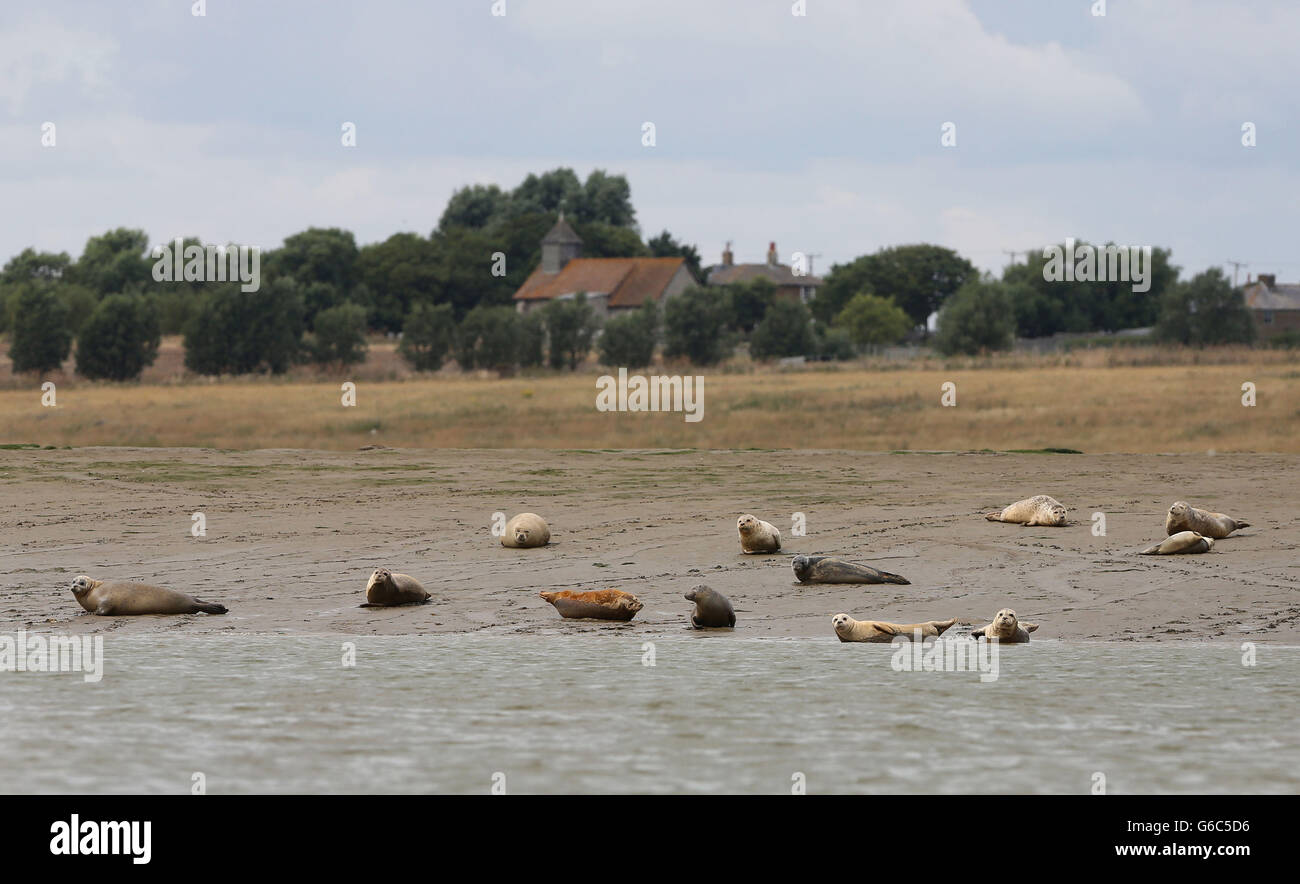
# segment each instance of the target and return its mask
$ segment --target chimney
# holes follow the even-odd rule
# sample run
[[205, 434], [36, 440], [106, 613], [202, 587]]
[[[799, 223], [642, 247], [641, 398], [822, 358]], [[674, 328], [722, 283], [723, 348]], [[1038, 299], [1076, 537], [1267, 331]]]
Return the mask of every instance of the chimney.
[[731, 247], [731, 243], [729, 240], [725, 245], [722, 255], [722, 265], [725, 267], [729, 267], [733, 266], [734, 260], [734, 256]]
[[769, 249], [767, 255], [767, 264], [774, 267], [777, 263], [777, 251], [775, 242], [771, 242], [769, 245]]
[[1258, 275], [1258, 281], [1264, 285], [1269, 291], [1275, 287], [1276, 274], [1264, 274], [1262, 273]]

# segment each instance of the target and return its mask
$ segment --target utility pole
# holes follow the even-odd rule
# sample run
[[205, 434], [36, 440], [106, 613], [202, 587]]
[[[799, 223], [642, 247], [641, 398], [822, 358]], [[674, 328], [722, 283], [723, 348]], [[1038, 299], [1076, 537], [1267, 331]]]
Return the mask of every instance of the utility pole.
[[1234, 269], [1233, 282], [1233, 287], [1237, 287], [1237, 280], [1238, 270], [1243, 267], [1248, 267], [1249, 263], [1229, 260], [1224, 263], [1233, 265]]
[[1015, 256], [1020, 253], [1015, 250], [1002, 250], [1004, 254], [1008, 255], [1010, 258], [1008, 265], [1009, 266], [1015, 263]]
[[823, 255], [820, 253], [812, 253], [807, 255], [808, 261], [808, 276], [815, 276], [814, 269], [814, 260]]

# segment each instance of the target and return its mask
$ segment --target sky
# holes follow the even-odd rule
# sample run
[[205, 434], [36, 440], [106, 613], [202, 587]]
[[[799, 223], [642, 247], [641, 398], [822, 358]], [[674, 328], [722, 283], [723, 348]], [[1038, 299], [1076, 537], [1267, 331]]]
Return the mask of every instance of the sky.
[[[569, 165], [583, 177], [595, 167], [627, 176], [644, 236], [666, 229], [714, 263], [729, 240], [739, 261], [761, 261], [771, 240], [785, 261], [795, 249], [813, 257], [815, 273], [892, 244], [938, 242], [996, 273], [1017, 252], [1073, 238], [1170, 248], [1185, 276], [1234, 260], [1284, 281], [1300, 281], [1300, 253], [1294, 237], [1300, 212], [1300, 2], [1186, 0], [575, 0], [369, 0], [365, 3], [207, 0], [196, 17], [194, 0], [48, 1], [0, 7], [0, 264], [27, 246], [79, 255], [88, 237], [121, 226], [143, 228], [157, 244], [181, 235], [269, 248], [308, 226], [344, 227], [363, 245], [406, 230], [428, 235], [454, 189], [474, 182], [513, 187], [528, 173]], [[344, 123], [355, 125], [355, 147], [342, 144]], [[941, 143], [946, 123], [955, 124], [955, 147]], [[1242, 145], [1245, 123], [1254, 124], [1255, 147]], [[644, 144], [645, 123], [654, 124], [654, 146]]]

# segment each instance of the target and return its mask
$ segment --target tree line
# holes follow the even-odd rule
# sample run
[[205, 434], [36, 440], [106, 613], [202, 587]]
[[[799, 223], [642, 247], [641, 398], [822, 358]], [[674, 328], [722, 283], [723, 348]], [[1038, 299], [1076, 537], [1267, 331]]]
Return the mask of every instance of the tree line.
[[[1000, 279], [984, 275], [955, 251], [929, 243], [886, 248], [833, 267], [810, 305], [779, 298], [767, 280], [707, 288], [698, 251], [665, 231], [643, 242], [625, 177], [594, 170], [583, 182], [571, 169], [529, 175], [513, 190], [478, 184], [455, 191], [429, 236], [403, 232], [359, 248], [351, 231], [310, 227], [261, 255], [261, 287], [243, 292], [238, 282], [156, 281], [146, 232], [122, 228], [91, 238], [79, 258], [27, 248], [0, 270], [0, 332], [8, 332], [14, 371], [49, 371], [59, 367], [76, 344], [76, 371], [88, 377], [120, 380], [137, 377], [155, 359], [162, 334], [183, 335], [187, 369], [202, 374], [281, 373], [296, 363], [347, 366], [365, 359], [367, 332], [402, 333], [399, 351], [415, 369], [432, 371], [452, 357], [464, 368], [576, 367], [595, 345], [605, 364], [647, 365], [656, 349], [706, 366], [725, 359], [743, 342], [757, 360], [798, 356], [841, 360], [925, 333], [928, 316], [940, 313], [934, 345], [945, 354], [1009, 348], [1015, 338], [1155, 325], [1158, 338], [1194, 345], [1251, 339], [1254, 329], [1240, 296], [1216, 270], [1180, 283], [1168, 249], [1153, 249], [1150, 290], [1139, 294], [1123, 282], [1046, 282], [1041, 257], [1007, 267]], [[584, 298], [558, 301], [528, 315], [514, 312], [511, 297], [540, 261], [540, 241], [562, 212], [583, 241], [583, 257], [682, 257], [697, 284], [667, 303], [600, 322]], [[182, 245], [203, 246], [191, 236]]]

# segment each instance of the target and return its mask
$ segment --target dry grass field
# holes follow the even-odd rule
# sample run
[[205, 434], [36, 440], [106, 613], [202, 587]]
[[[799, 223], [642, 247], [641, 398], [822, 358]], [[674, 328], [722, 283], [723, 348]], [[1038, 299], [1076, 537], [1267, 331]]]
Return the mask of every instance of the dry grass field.
[[[703, 375], [703, 420], [688, 424], [681, 413], [604, 413], [595, 409], [596, 378], [605, 372], [592, 364], [577, 372], [500, 378], [448, 372], [415, 376], [396, 358], [389, 341], [375, 344], [368, 362], [347, 375], [329, 375], [301, 367], [282, 379], [246, 378], [215, 381], [184, 376], [178, 342], [170, 339], [142, 384], [103, 384], [57, 375], [57, 406], [43, 408], [38, 380], [9, 375], [7, 364], [0, 367], [0, 443], [48, 446], [188, 446], [230, 449], [305, 448], [344, 450], [370, 445], [398, 448], [730, 449], [969, 450], [1073, 449], [1091, 453], [1300, 452], [1300, 365], [1294, 352], [1253, 350], [1177, 351], [1137, 348], [1044, 355], [1014, 353], [988, 359], [865, 360], [858, 363], [783, 370], [737, 361], [718, 369], [663, 366], [652, 373]], [[347, 379], [357, 383], [357, 405], [344, 408], [339, 387]], [[941, 406], [941, 384], [956, 384], [956, 406]], [[1257, 405], [1242, 406], [1242, 384], [1255, 383]]]

